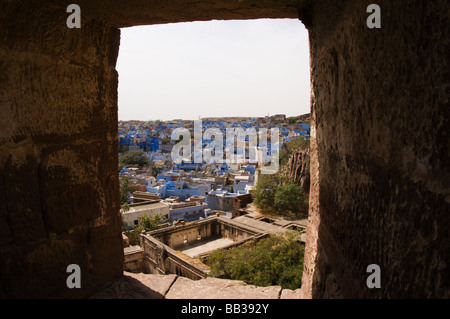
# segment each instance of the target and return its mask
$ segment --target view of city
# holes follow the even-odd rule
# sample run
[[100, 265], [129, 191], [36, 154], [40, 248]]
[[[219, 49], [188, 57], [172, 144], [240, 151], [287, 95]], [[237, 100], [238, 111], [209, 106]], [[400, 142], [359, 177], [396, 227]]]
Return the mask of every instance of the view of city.
[[[74, 299], [146, 299], [138, 313], [176, 318], [189, 316], [232, 317], [249, 314], [270, 318], [306, 313], [308, 304], [316, 315], [341, 309], [299, 299], [448, 299], [450, 295], [449, 265], [450, 239], [450, 93], [449, 60], [450, 0], [411, 1], [257, 0], [158, 1], [154, 0], [104, 1], [8, 0], [0, 2], [0, 298], [19, 314], [40, 312], [38, 307], [12, 307], [9, 299]], [[104, 315], [104, 307], [70, 307], [73, 317]], [[425, 308], [429, 317], [436, 308], [414, 302], [401, 309], [405, 317]], [[114, 314], [127, 317], [137, 308], [113, 301]], [[385, 307], [371, 307], [372, 311], [386, 315]], [[64, 316], [60, 310], [41, 310]], [[349, 311], [344, 301], [342, 311]]]
[[[306, 29], [299, 21], [287, 19], [271, 20], [198, 22], [126, 29], [122, 29], [122, 45], [118, 60], [119, 80], [119, 171], [121, 206], [126, 271], [151, 274], [175, 274], [196, 280], [211, 277], [240, 280], [258, 286], [278, 286], [295, 291], [301, 287], [305, 233], [307, 225], [309, 190], [309, 150], [310, 128], [309, 103], [309, 64]], [[287, 113], [273, 114], [276, 105]], [[173, 50], [181, 45], [184, 51]], [[231, 255], [236, 262], [228, 263]], [[162, 249], [165, 257], [157, 255]], [[279, 249], [271, 249], [275, 242]]]
[[[221, 144], [221, 148], [213, 151], [223, 154], [223, 160], [208, 164], [194, 161], [194, 143], [192, 143], [191, 158], [185, 162], [174, 163], [172, 151], [179, 141], [178, 135], [172, 133], [178, 129], [186, 129], [194, 139], [194, 121], [175, 120], [171, 121], [119, 121], [119, 173], [120, 177], [123, 230], [125, 243], [126, 269], [130, 271], [150, 273], [175, 273], [195, 279], [200, 279], [212, 275], [232, 279], [239, 279], [257, 285], [281, 285], [294, 290], [300, 288], [302, 266], [304, 233], [307, 223], [309, 180], [309, 144], [310, 122], [309, 114], [293, 117], [280, 114], [261, 118], [201, 118], [201, 150], [205, 151], [215, 137], [204, 134], [209, 128], [218, 128], [217, 134], [227, 135], [227, 131], [242, 127], [247, 134], [243, 136], [234, 135], [232, 154], [237, 155], [241, 143], [245, 155], [241, 161], [226, 161], [226, 148], [229, 144]], [[263, 246], [264, 240], [282, 233], [297, 233], [297, 238], [288, 245], [283, 242], [284, 251], [278, 253], [285, 264], [278, 271], [282, 278], [270, 274], [267, 269], [274, 261], [258, 259], [259, 269], [252, 266], [242, 257], [243, 268], [253, 273], [226, 275], [224, 271], [216, 268], [224, 264], [217, 261], [217, 251], [232, 251], [231, 247], [240, 247], [246, 243], [260, 241]], [[277, 128], [278, 136], [270, 136], [271, 142], [274, 138], [278, 139], [277, 161], [281, 164], [277, 172], [262, 175], [261, 169], [268, 165], [262, 161], [262, 153], [272, 153], [270, 142], [261, 147], [259, 139], [255, 146], [250, 142], [252, 129], [259, 130]], [[174, 267], [168, 267], [149, 257], [143, 257], [143, 252], [153, 246], [148, 244], [158, 238], [165, 238], [159, 245], [165, 245], [167, 251], [174, 249], [184, 254], [174, 254], [172, 259], [184, 259]], [[198, 225], [218, 217], [220, 222], [215, 222], [214, 230], [201, 231]], [[163, 232], [180, 233], [183, 239], [154, 234]], [[252, 158], [249, 154], [251, 147], [255, 148], [256, 157]], [[144, 230], [151, 239], [139, 238]], [[179, 228], [188, 229], [196, 227], [197, 231], [184, 231]], [[239, 231], [229, 231], [228, 227], [238, 227]], [[248, 225], [254, 230], [242, 230]], [[304, 154], [300, 162], [294, 160]]]

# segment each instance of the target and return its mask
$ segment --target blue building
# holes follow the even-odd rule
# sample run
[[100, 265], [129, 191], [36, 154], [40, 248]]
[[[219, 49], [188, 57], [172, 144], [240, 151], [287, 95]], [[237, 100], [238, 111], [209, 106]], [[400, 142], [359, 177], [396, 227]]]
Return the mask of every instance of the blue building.
[[299, 124], [302, 128], [304, 130], [308, 132], [310, 131], [310, 124], [306, 123], [299, 123]]
[[250, 174], [254, 175], [256, 170], [256, 166], [254, 165], [248, 164], [250, 165], [245, 166], [244, 171], [246, 171], [250, 172]]

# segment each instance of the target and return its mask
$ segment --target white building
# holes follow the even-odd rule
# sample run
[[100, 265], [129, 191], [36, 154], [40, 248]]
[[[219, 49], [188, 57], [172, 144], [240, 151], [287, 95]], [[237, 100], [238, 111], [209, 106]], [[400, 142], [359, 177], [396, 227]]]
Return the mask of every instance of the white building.
[[239, 176], [235, 176], [233, 187], [233, 191], [236, 192], [245, 193], [246, 191], [247, 186], [249, 186], [253, 185], [254, 181], [254, 176], [252, 175], [241, 175]]
[[156, 214], [162, 215], [165, 219], [169, 218], [170, 209], [168, 205], [162, 202], [154, 202], [154, 203], [131, 206], [128, 212], [122, 212], [123, 220], [127, 227], [131, 228], [139, 225], [139, 218], [144, 215], [152, 216]]
[[197, 220], [200, 218], [206, 218], [210, 212], [211, 211], [206, 211], [208, 208], [208, 204], [199, 202], [167, 202], [168, 206], [170, 207], [169, 218], [173, 220], [184, 219], [188, 221]]

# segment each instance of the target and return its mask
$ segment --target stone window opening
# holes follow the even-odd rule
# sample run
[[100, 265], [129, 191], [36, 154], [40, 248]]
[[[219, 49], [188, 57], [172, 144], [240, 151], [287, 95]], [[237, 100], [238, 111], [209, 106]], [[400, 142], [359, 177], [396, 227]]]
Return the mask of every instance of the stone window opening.
[[[1, 227], [0, 296], [15, 298], [88, 297], [123, 274], [123, 242], [120, 231], [117, 143], [117, 95], [118, 75], [115, 67], [120, 43], [120, 28], [142, 25], [217, 19], [300, 18], [308, 28], [310, 37], [312, 87], [311, 108], [311, 195], [303, 280], [305, 297], [394, 298], [436, 298], [449, 296], [448, 274], [448, 213], [449, 209], [448, 172], [448, 85], [448, 34], [448, 1], [382, 1], [382, 29], [367, 29], [367, 1], [312, 1], [192, 1], [189, 5], [163, 6], [157, 1], [111, 1], [106, 7], [102, 1], [94, 0], [77, 2], [82, 8], [82, 29], [68, 29], [64, 22], [67, 5], [45, 0], [39, 2], [7, 1], [1, 4], [0, 29], [3, 55], [0, 70], [2, 172], [0, 222]], [[367, 289], [364, 273], [367, 265], [379, 261], [384, 279], [381, 289]], [[75, 260], [80, 265], [85, 286], [68, 291], [66, 267]], [[63, 252], [54, 263], [48, 263], [50, 253], [56, 249]]]
[[[122, 78], [121, 77], [123, 66], [117, 68], [119, 73], [119, 77], [121, 80], [119, 83], [118, 91], [121, 92], [121, 84], [127, 81], [131, 81], [128, 77]], [[277, 106], [274, 110], [272, 115], [284, 112], [283, 111], [283, 106]], [[298, 37], [300, 38], [302, 32], [307, 32], [305, 28], [302, 31], [303, 25], [297, 21], [299, 26], [298, 31]], [[119, 50], [119, 55], [118, 64], [120, 64], [121, 54], [121, 50], [126, 47], [126, 43], [121, 43], [121, 46]], [[122, 105], [119, 98], [119, 115], [120, 115], [122, 109], [127, 109], [127, 105]], [[307, 56], [309, 56], [309, 50], [307, 45], [304, 45], [301, 49], [307, 52]], [[248, 108], [254, 109], [255, 114], [257, 113], [258, 109], [257, 105], [252, 105]], [[201, 234], [199, 231], [197, 236], [193, 234], [197, 240], [201, 240], [202, 238]], [[233, 116], [236, 114], [225, 112], [222, 116]], [[302, 115], [307, 112], [305, 110], [303, 114], [299, 109], [298, 114], [290, 114], [296, 116]], [[188, 241], [186, 234], [183, 238], [183, 242], [186, 244]], [[176, 114], [176, 108], [174, 111], [174, 118], [182, 118]], [[236, 236], [236, 232], [233, 228], [231, 231], [232, 236]], [[201, 212], [199, 211], [195, 210], [191, 212], [194, 215]], [[226, 24], [233, 25], [233, 21], [227, 21]], [[184, 215], [185, 218], [190, 214], [186, 211]], [[307, 73], [309, 78], [309, 69], [303, 71]], [[309, 91], [308, 93], [308, 112], [309, 110]], [[249, 156], [248, 151], [246, 148], [246, 156]], [[158, 63], [165, 63], [163, 59]], [[260, 90], [265, 90], [265, 88], [261, 86]], [[239, 180], [236, 180], [235, 183], [240, 184]], [[153, 31], [149, 28], [148, 33]], [[151, 61], [148, 63], [155, 63], [155, 61]], [[291, 62], [296, 65], [297, 65], [297, 62]], [[156, 77], [159, 75], [158, 74], [152, 75]], [[220, 74], [217, 74], [217, 77], [220, 78]], [[202, 57], [199, 57], [199, 61], [201, 61]], [[169, 77], [172, 72], [168, 72]], [[298, 78], [294, 81], [298, 83]], [[282, 35], [282, 31], [278, 32]], [[252, 63], [252, 61], [248, 61], [248, 63]], [[196, 112], [195, 108], [192, 112]], [[202, 214], [205, 210], [201, 210]], [[119, 92], [119, 97], [122, 95]], [[261, 117], [261, 114], [256, 115]], [[176, 77], [176, 74], [172, 75]], [[300, 83], [296, 84], [300, 86]], [[177, 188], [180, 189], [179, 185]], [[300, 100], [297, 102], [300, 103]], [[121, 31], [125, 32], [124, 30]], [[308, 85], [309, 88], [309, 82]]]

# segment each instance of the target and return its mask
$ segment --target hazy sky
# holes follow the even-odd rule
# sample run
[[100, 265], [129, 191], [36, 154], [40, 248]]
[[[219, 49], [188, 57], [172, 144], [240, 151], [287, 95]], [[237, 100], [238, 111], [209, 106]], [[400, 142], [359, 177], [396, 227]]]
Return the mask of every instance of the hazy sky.
[[302, 23], [296, 19], [216, 21], [181, 23], [125, 28], [121, 29], [121, 41], [118, 61], [116, 67], [119, 73], [119, 120], [170, 120], [178, 118], [192, 120], [202, 117], [217, 116], [262, 116], [278, 114], [292, 116], [310, 113], [310, 80], [308, 34]]

